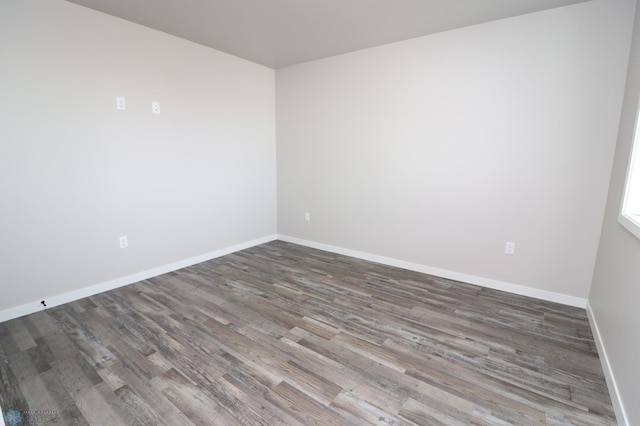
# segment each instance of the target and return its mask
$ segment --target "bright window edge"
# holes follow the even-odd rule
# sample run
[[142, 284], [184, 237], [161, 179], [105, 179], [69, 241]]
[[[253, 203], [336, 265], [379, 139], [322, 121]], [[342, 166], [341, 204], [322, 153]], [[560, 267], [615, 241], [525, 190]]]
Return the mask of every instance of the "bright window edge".
[[[631, 198], [630, 192], [633, 188], [634, 193], [633, 198], [635, 204], [640, 196], [640, 139], [640, 98], [637, 105], [636, 120], [632, 144], [627, 166], [623, 196], [620, 208], [620, 212], [618, 218], [618, 222], [625, 228], [640, 240], [640, 210], [631, 212], [628, 206], [628, 202]], [[634, 204], [634, 209], [637, 209], [638, 206]]]

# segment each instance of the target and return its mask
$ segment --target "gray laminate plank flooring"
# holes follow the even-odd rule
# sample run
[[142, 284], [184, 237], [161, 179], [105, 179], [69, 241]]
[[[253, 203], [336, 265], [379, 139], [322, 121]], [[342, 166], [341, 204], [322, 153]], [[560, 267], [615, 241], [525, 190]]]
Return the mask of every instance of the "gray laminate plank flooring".
[[19, 410], [23, 422], [110, 425], [362, 425], [503, 425], [508, 424], [615, 425], [614, 413], [586, 314], [583, 310], [390, 267], [283, 242], [275, 241], [138, 283], [0, 324], [0, 404], [4, 410]]

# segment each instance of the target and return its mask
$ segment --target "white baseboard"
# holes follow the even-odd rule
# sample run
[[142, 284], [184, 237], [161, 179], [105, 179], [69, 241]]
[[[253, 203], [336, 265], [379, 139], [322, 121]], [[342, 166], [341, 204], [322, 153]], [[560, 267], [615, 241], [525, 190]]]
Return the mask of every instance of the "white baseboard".
[[510, 283], [447, 270], [400, 260], [368, 253], [325, 244], [283, 235], [278, 235], [279, 240], [344, 255], [427, 274], [457, 281], [478, 285], [484, 287], [508, 292], [580, 308], [586, 308], [587, 299]]
[[[586, 309], [604, 372], [618, 422], [622, 426], [629, 426], [627, 417], [599, 330], [595, 316], [587, 299], [562, 294], [456, 272], [372, 254], [297, 238], [284, 235], [273, 235], [249, 241], [169, 264], [73, 291], [47, 298], [47, 308], [57, 306], [170, 272], [278, 239], [283, 241], [357, 258], [449, 279], [532, 297]], [[0, 311], [0, 322], [6, 321], [46, 309], [37, 301]]]
[[[130, 284], [235, 252], [278, 239], [288, 242], [384, 264], [440, 277], [513, 293], [586, 309], [587, 303], [586, 299], [495, 280], [414, 263], [377, 255], [283, 235], [272, 235], [232, 246], [201, 255], [126, 276], [66, 293], [47, 298], [47, 308], [56, 306]], [[46, 309], [37, 300], [26, 304], [0, 311], [0, 322], [5, 321]]]
[[39, 300], [29, 303], [0, 311], [0, 322], [2, 322], [40, 311], [77, 300], [103, 292], [124, 286], [183, 268], [189, 266], [226, 255], [258, 245], [278, 239], [276, 235], [272, 235], [241, 243], [191, 258], [185, 259], [165, 265], [112, 280], [58, 295], [46, 298], [47, 307], [46, 308], [41, 304]]
[[623, 426], [629, 426], [630, 424], [620, 396], [619, 390], [609, 360], [598, 326], [594, 313], [589, 302], [587, 301], [586, 309], [589, 321], [594, 337], [599, 356], [606, 380], [613, 407], [615, 412], [618, 425]]

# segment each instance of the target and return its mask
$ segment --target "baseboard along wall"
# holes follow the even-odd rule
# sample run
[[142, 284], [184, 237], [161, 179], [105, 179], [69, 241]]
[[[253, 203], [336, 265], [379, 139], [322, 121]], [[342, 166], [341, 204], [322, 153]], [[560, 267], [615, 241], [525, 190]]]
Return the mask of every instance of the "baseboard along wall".
[[277, 239], [276, 235], [268, 236], [248, 241], [190, 258], [111, 280], [101, 283], [51, 297], [46, 297], [46, 307], [41, 304], [42, 299], [1, 311], [0, 312], [0, 322], [2, 322], [47, 309], [117, 288], [167, 273], [199, 263], [272, 241]]
[[615, 412], [617, 421], [620, 426], [630, 426], [624, 405], [622, 402], [616, 380], [612, 369], [609, 360], [600, 332], [595, 315], [589, 302], [587, 301], [586, 311], [592, 331], [603, 370], [606, 380], [613, 407]]
[[284, 235], [278, 235], [278, 239], [284, 241], [322, 250], [353, 257], [374, 262], [453, 280], [520, 295], [532, 297], [539, 299], [585, 309], [587, 305], [587, 299], [510, 283], [457, 272], [414, 263], [368, 253], [301, 239]]
[[283, 241], [383, 264], [485, 287], [586, 309], [587, 305], [586, 299], [495, 280], [438, 268], [330, 245], [283, 235], [272, 235], [241, 243], [225, 248], [151, 269], [55, 296], [46, 298], [47, 306], [43, 306], [40, 300], [0, 311], [0, 322], [16, 318], [86, 297], [170, 272], [198, 263], [219, 257], [278, 239]]
[[589, 319], [613, 404], [619, 424], [625, 426], [629, 425], [624, 407], [620, 398], [617, 386], [597, 324], [595, 316], [587, 299], [562, 294], [456, 272], [349, 249], [283, 235], [271, 235], [238, 244], [190, 258], [73, 291], [47, 298], [47, 307], [42, 306], [40, 300], [0, 311], [0, 322], [6, 321], [97, 294], [170, 272], [275, 240], [279, 240], [387, 265], [494, 289], [554, 302], [585, 309]]
[[151, 269], [87, 287], [81, 289], [46, 298], [47, 306], [43, 306], [40, 300], [0, 311], [0, 322], [16, 318], [86, 297], [170, 272], [198, 263], [219, 257], [278, 239], [283, 241], [392, 266], [494, 289], [554, 302], [585, 309], [587, 305], [586, 299], [495, 280], [438, 268], [330, 245], [283, 235], [271, 235], [231, 246], [198, 256], [186, 259]]

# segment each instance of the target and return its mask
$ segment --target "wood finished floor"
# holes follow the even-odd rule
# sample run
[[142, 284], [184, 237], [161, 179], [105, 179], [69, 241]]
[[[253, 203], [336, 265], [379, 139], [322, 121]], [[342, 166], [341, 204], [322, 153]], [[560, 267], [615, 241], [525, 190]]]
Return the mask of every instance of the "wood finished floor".
[[40, 416], [41, 423], [113, 425], [361, 425], [482, 425], [531, 424], [616, 425], [604, 377], [584, 310], [456, 282], [276, 241], [88, 298], [0, 324], [0, 404], [4, 410], [20, 410], [24, 424]]

